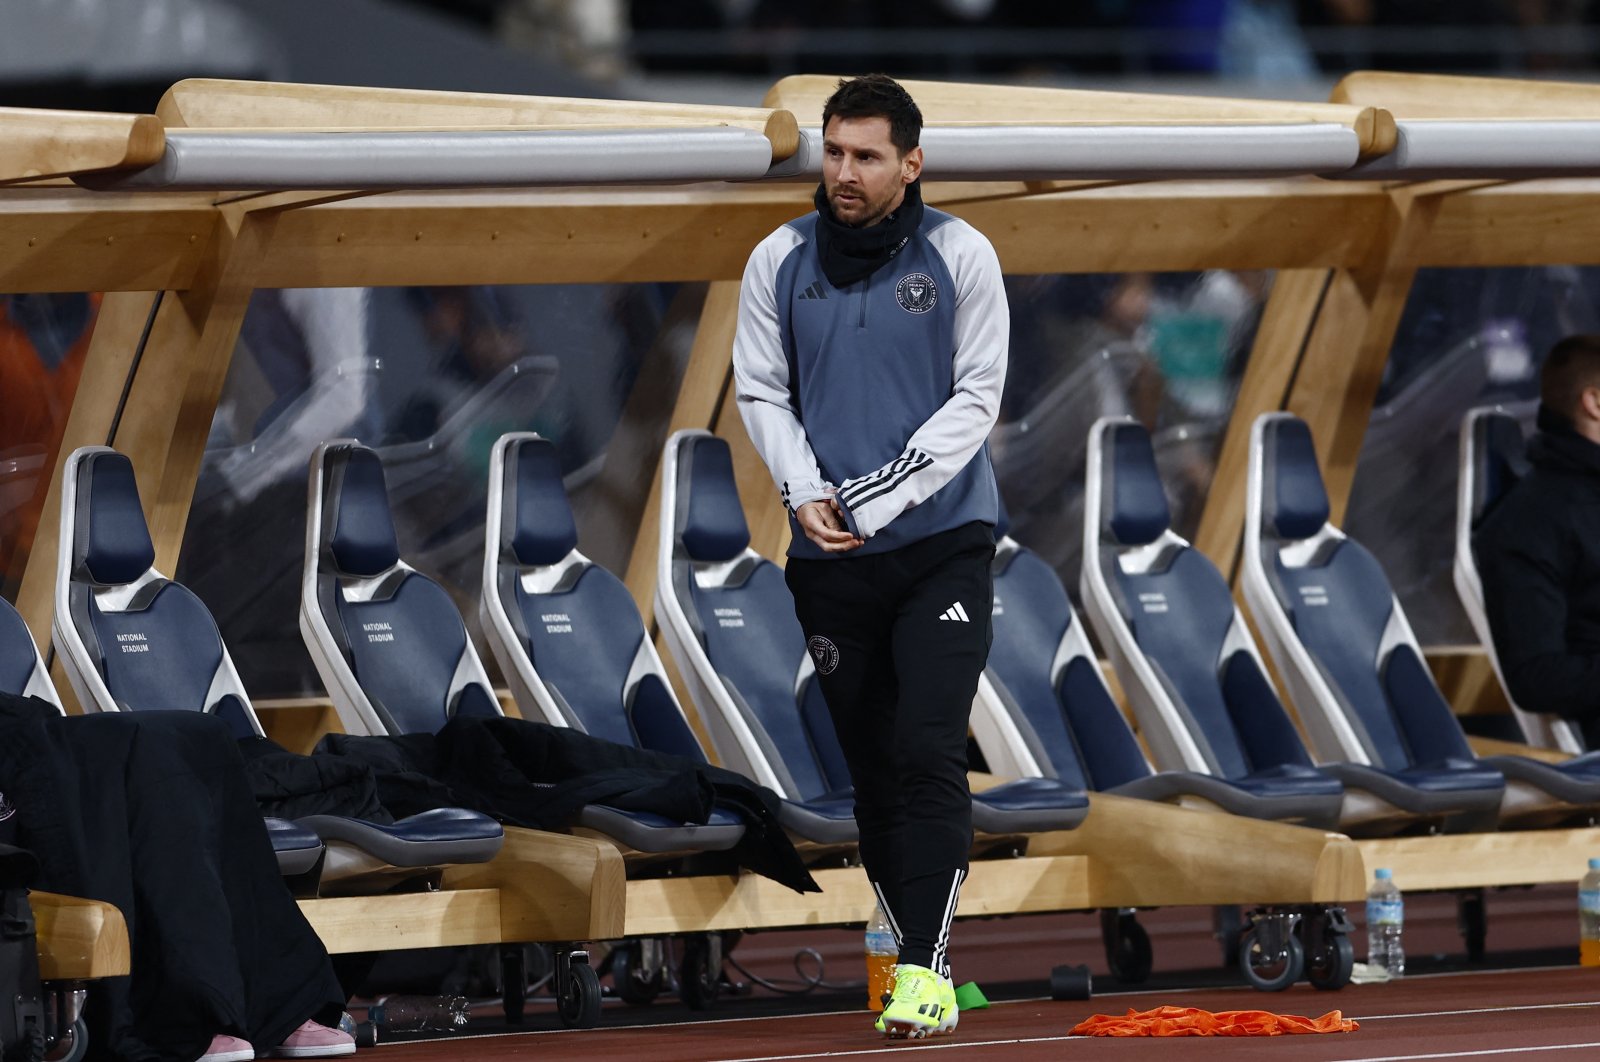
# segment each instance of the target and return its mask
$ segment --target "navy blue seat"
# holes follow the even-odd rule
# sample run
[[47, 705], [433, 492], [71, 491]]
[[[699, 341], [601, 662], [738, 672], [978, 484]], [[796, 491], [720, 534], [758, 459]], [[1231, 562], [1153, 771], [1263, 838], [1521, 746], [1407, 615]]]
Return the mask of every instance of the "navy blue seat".
[[[31, 634], [19, 613], [7, 602], [0, 598], [0, 692], [24, 696], [36, 696], [54, 706], [59, 713], [63, 710]], [[298, 877], [314, 870], [323, 855], [324, 845], [314, 831], [285, 820], [270, 817], [265, 820], [281, 872], [287, 877]]]
[[[103, 446], [75, 450], [64, 467], [62, 544], [65, 578], [58, 582], [54, 642], [82, 706], [91, 711], [198, 710], [223, 718], [240, 738], [262, 735], [262, 729], [209, 610], [191, 591], [154, 570], [154, 548], [143, 516], [131, 463], [124, 455]], [[423, 868], [445, 864], [489, 861], [499, 851], [504, 832], [496, 821], [476, 813], [441, 808], [386, 826], [324, 816], [328, 831], [309, 820], [299, 825], [317, 832], [329, 850], [321, 878], [325, 884], [394, 868]], [[283, 852], [305, 853], [304, 832], [279, 827], [270, 833]], [[382, 857], [355, 839], [363, 831], [380, 831], [387, 839]]]
[[1345, 795], [1337, 780], [1316, 769], [1269, 681], [1225, 581], [1210, 560], [1171, 530], [1169, 509], [1148, 432], [1129, 418], [1102, 418], [1091, 432], [1081, 585], [1085, 609], [1113, 663], [1161, 775], [1134, 784], [1135, 793], [1179, 799], [1184, 788], [1206, 789], [1189, 795], [1250, 816], [1330, 826], [1341, 822]]
[[[502, 435], [492, 450], [485, 534], [486, 540], [480, 608], [481, 629], [526, 717], [574, 728], [615, 743], [707, 761], [681, 710], [631, 595], [619, 579], [577, 551], [577, 532], [554, 445], [535, 433]], [[706, 850], [727, 847], [742, 837], [743, 826], [734, 814], [717, 808], [707, 824], [679, 842]], [[633, 819], [661, 831], [681, 827], [657, 816], [633, 815]], [[622, 814], [597, 808], [597, 814]]]
[[[312, 506], [308, 517], [306, 567], [302, 588], [301, 628], [315, 662], [350, 732], [380, 734], [435, 733], [456, 715], [499, 717], [502, 711], [454, 601], [440, 585], [401, 560], [382, 465], [374, 451], [348, 439], [320, 445], [312, 458]], [[743, 823], [722, 812], [709, 824], [678, 823], [643, 813], [590, 805], [579, 812], [578, 825], [596, 830], [642, 852], [710, 851], [730, 848], [743, 836]]]
[[[781, 569], [751, 549], [726, 442], [703, 431], [682, 431], [671, 436], [663, 462], [662, 524], [655, 612], [724, 764], [766, 784], [787, 798], [785, 823], [798, 832], [854, 837], [853, 805], [848, 774]], [[1009, 783], [973, 796], [974, 827], [983, 833], [1006, 834], [1072, 828], [1088, 813], [1088, 800], [1081, 787], [1035, 777]]]
[[[1371, 553], [1328, 523], [1329, 506], [1308, 427], [1290, 414], [1259, 417], [1252, 430], [1245, 544], [1245, 592], [1321, 759], [1351, 787], [1360, 786], [1380, 801], [1443, 818], [1446, 829], [1481, 829], [1522, 816], [1526, 799], [1546, 767], [1476, 759], [1462, 730], [1427, 669], [1418, 643], [1379, 563]], [[1544, 814], [1563, 799], [1546, 790], [1535, 802]], [[1600, 799], [1600, 788], [1592, 787], [1590, 803]]]
[[9, 603], [0, 598], [0, 691], [21, 696], [37, 696], [60, 709], [60, 703], [32, 636], [21, 616]]
[[1482, 583], [1474, 553], [1473, 536], [1477, 528], [1528, 470], [1522, 427], [1517, 418], [1498, 406], [1470, 409], [1461, 425], [1453, 578], [1459, 598], [1486, 653], [1528, 744], [1582, 756], [1587, 748], [1581, 731], [1574, 722], [1546, 713], [1527, 712], [1518, 705], [1506, 686], [1487, 617]]
[[[994, 642], [974, 715], [974, 730], [991, 768], [1005, 774], [1040, 775], [1092, 790], [1190, 805], [1210, 805], [1251, 817], [1326, 827], [1337, 824], [1343, 787], [1301, 762], [1270, 764], [1235, 778], [1185, 770], [1154, 772], [1107, 687], [1088, 640], [1054, 569], [1009, 536], [1002, 534], [993, 565], [995, 583]], [[1242, 660], [1232, 664], [1238, 684]]]

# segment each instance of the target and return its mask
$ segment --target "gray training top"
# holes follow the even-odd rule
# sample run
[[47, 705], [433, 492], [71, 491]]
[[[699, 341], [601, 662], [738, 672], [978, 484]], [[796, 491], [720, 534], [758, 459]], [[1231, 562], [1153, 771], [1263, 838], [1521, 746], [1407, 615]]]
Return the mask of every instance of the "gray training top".
[[848, 527], [867, 541], [847, 556], [888, 551], [972, 521], [997, 523], [998, 493], [985, 442], [999, 411], [1008, 355], [1009, 313], [997, 257], [988, 240], [968, 223], [929, 207], [919, 228], [891, 260], [862, 281], [837, 289], [824, 277], [815, 245], [815, 212], [780, 227], [755, 248], [744, 272], [733, 356], [738, 405], [748, 434], [768, 467], [791, 514], [791, 558], [831, 557], [806, 538], [793, 515], [799, 506], [837, 493]]

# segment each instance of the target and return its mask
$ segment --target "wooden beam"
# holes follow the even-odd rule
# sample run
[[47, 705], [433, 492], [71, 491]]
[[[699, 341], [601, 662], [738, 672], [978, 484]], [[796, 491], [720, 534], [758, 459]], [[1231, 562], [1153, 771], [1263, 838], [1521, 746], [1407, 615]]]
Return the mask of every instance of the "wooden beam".
[[[716, 411], [731, 372], [731, 357], [740, 285], [735, 279], [713, 282], [707, 291], [687, 364], [665, 434], [689, 428], [712, 429]], [[661, 473], [659, 455], [627, 568], [625, 582], [642, 616], [649, 618], [653, 615], [661, 500]]]
[[566, 98], [188, 78], [169, 88], [157, 108], [157, 115], [168, 128], [239, 127], [285, 129], [345, 128], [350, 129], [499, 127], [680, 126], [728, 125], [760, 130], [772, 142], [774, 162], [790, 157], [798, 147], [798, 127], [794, 115], [780, 109], [717, 106], [656, 102]]
[[149, 165], [161, 159], [165, 147], [164, 128], [154, 115], [0, 107], [0, 183], [61, 176], [70, 174]]
[[35, 918], [40, 978], [47, 981], [75, 981], [127, 975], [130, 970], [130, 948], [125, 919], [121, 911], [109, 903], [31, 890], [28, 899]]
[[[987, 122], [1002, 114], [1010, 122], [1044, 122], [1075, 118], [1112, 122], [1207, 121], [1249, 120], [1334, 122], [1354, 129], [1361, 141], [1361, 157], [1384, 154], [1393, 149], [1396, 135], [1393, 117], [1380, 107], [1202, 96], [1188, 96], [906, 80], [900, 82], [913, 97], [928, 124]], [[795, 75], [783, 78], [768, 90], [764, 104], [789, 110], [808, 125], [819, 123], [824, 104], [840, 80], [831, 75]]]
[[1461, 267], [1537, 265], [1541, 264], [1600, 265], [1600, 218], [1594, 206], [1600, 193], [1600, 180], [1584, 178], [1543, 180], [1463, 187], [1438, 196], [1437, 213], [1416, 258], [1419, 266]]
[[1361, 898], [1368, 882], [1356, 845], [1342, 834], [1092, 792], [1090, 815], [1077, 829], [1029, 838], [1029, 855], [1082, 855], [1091, 862], [1091, 907], [1244, 903], [1338, 903]]
[[215, 233], [205, 266], [192, 289], [166, 295], [152, 322], [144, 352], [135, 366], [128, 389], [127, 402], [110, 444], [128, 456], [134, 467], [156, 554], [155, 566], [166, 573], [175, 571], [206, 441], [255, 280], [254, 273], [279, 213], [272, 210], [252, 211], [231, 207], [220, 210], [223, 222]]
[[[716, 188], [392, 193], [284, 213], [256, 275], [262, 287], [507, 283], [564, 283], [729, 280], [739, 279], [752, 248], [776, 227], [811, 210], [809, 188], [767, 186]], [[1258, 182], [1178, 182], [1138, 185], [1052, 185], [1042, 192], [1023, 185], [930, 185], [927, 201], [970, 221], [992, 241], [1007, 273], [1335, 267], [1367, 260], [1372, 233], [1389, 208], [1382, 190], [1369, 185], [1305, 180]]]
[[80, 291], [155, 291], [190, 287], [218, 220], [209, 198], [183, 194], [100, 195], [69, 187], [36, 189], [0, 189], [0, 290], [9, 293]]
[[[108, 444], [121, 410], [125, 386], [137, 356], [140, 337], [149, 321], [156, 296], [149, 292], [116, 292], [103, 299], [58, 452], [63, 457], [81, 446]], [[17, 594], [16, 607], [41, 645], [48, 644], [52, 624], [58, 548], [62, 461], [58, 458], [50, 471], [51, 480]], [[77, 705], [68, 684], [57, 675], [56, 688], [69, 709]]]
[[[804, 895], [763, 877], [748, 872], [737, 875], [644, 879], [627, 883], [627, 936], [644, 936], [726, 929], [756, 929], [863, 924], [870, 916], [876, 901], [864, 872], [858, 867], [813, 870], [813, 876], [823, 891]], [[956, 911], [959, 918], [1094, 908], [1089, 882], [1089, 860], [1080, 856], [1029, 857], [1020, 858], [973, 861]]]
[[1552, 829], [1364, 840], [1356, 842], [1366, 867], [1365, 878], [1377, 867], [1392, 868], [1396, 884], [1403, 890], [1454, 889], [1549, 883], [1576, 883], [1584, 874], [1587, 859], [1600, 849], [1600, 827], [1576, 829]]
[[1330, 504], [1330, 521], [1342, 524], [1362, 443], [1388, 354], [1416, 271], [1419, 254], [1442, 197], [1397, 190], [1368, 262], [1356, 268], [1334, 270], [1289, 392], [1286, 408], [1303, 419], [1311, 429]]
[[624, 935], [625, 871], [623, 859], [612, 843], [507, 826], [502, 851], [489, 863], [446, 868], [444, 882], [448, 889], [496, 889], [499, 894], [501, 939], [508, 942], [570, 942], [611, 939]]
[[1600, 85], [1593, 84], [1510, 78], [1401, 73], [1385, 71], [1356, 71], [1339, 80], [1330, 94], [1331, 102], [1348, 105], [1381, 107], [1401, 118], [1566, 118], [1593, 119], [1600, 107]]
[[330, 954], [499, 943], [505, 941], [501, 926], [501, 900], [497, 889], [483, 888], [361, 896], [300, 899], [299, 907]]
[[1279, 271], [1275, 277], [1235, 401], [1204, 504], [1194, 545], [1208, 556], [1231, 583], [1238, 562], [1245, 507], [1249, 439], [1252, 424], [1258, 415], [1282, 409], [1332, 272], [1324, 269], [1290, 269]]

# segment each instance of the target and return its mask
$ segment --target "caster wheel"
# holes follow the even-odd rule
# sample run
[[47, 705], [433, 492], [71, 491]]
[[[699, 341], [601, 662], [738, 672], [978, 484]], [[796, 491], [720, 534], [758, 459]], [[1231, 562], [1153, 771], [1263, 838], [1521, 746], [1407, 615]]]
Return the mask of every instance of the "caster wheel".
[[679, 994], [684, 1003], [692, 1010], [706, 1010], [714, 1006], [720, 993], [721, 984], [722, 951], [720, 938], [713, 934], [689, 937], [685, 940], [683, 957], [680, 968]]
[[520, 944], [501, 948], [501, 969], [502, 1005], [505, 1018], [508, 1024], [519, 1025], [523, 1023], [528, 985], [525, 955]]
[[560, 1020], [567, 1028], [592, 1028], [598, 1024], [602, 997], [598, 977], [585, 955], [581, 958], [568, 956], [559, 977], [557, 1003]]
[[1147, 980], [1153, 965], [1153, 948], [1147, 932], [1133, 913], [1105, 909], [1101, 914], [1102, 935], [1107, 962], [1113, 977], [1125, 984], [1139, 984]]
[[1349, 983], [1354, 965], [1354, 951], [1352, 943], [1346, 934], [1326, 934], [1305, 952], [1305, 976], [1311, 985], [1320, 990], [1337, 990]]
[[80, 1017], [73, 1024], [69, 1030], [55, 1042], [53, 1046], [44, 1053], [45, 1062], [80, 1062], [87, 1055], [89, 1040], [88, 1030], [84, 1019]]
[[[1258, 923], [1245, 931], [1240, 940], [1239, 965], [1249, 984], [1259, 991], [1282, 991], [1301, 978], [1304, 967], [1304, 948], [1297, 936], [1274, 927], [1270, 932], [1264, 932], [1264, 927]], [[1275, 943], [1271, 938], [1274, 934], [1279, 938]]]
[[664, 988], [664, 972], [658, 958], [652, 954], [655, 950], [640, 942], [619, 944], [611, 954], [611, 975], [617, 996], [630, 1005], [645, 1006], [653, 1002]]
[[1051, 998], [1060, 1001], [1089, 999], [1092, 995], [1092, 979], [1090, 969], [1087, 965], [1060, 965], [1053, 968], [1050, 975]]

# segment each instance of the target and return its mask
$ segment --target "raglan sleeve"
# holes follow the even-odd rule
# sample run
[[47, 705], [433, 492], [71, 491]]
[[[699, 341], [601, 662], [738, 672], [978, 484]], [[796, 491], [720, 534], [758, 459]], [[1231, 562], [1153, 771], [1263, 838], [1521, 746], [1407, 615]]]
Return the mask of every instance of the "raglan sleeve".
[[835, 487], [824, 479], [796, 407], [788, 358], [780, 323], [776, 297], [777, 272], [784, 259], [800, 240], [798, 235], [782, 227], [757, 246], [747, 264], [742, 280], [733, 350], [733, 364], [737, 406], [750, 439], [764, 461], [790, 513], [809, 502], [833, 496]]
[[953, 384], [950, 398], [912, 434], [903, 452], [885, 466], [839, 485], [838, 497], [847, 527], [861, 538], [869, 538], [901, 514], [935, 494], [961, 471], [983, 445], [996, 420], [1004, 387], [1009, 345], [1009, 311], [998, 258], [987, 238], [959, 218], [936, 229], [930, 238], [948, 266], [955, 286]]

